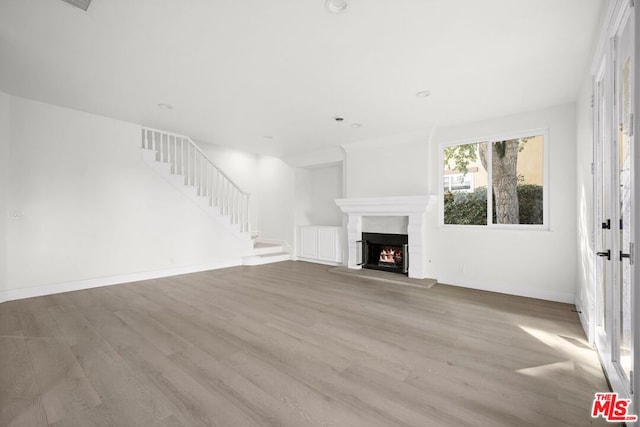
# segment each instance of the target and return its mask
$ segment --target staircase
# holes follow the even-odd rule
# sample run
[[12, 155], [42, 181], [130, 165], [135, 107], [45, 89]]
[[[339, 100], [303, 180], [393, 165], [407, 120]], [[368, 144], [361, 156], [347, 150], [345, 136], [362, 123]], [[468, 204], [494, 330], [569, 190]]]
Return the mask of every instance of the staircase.
[[258, 265], [288, 260], [290, 256], [284, 245], [280, 243], [261, 241], [250, 231], [249, 201], [250, 195], [245, 192], [217, 167], [212, 162], [195, 142], [189, 137], [149, 128], [142, 127], [142, 146], [143, 160], [147, 163], [170, 183], [194, 202], [217, 221], [222, 224], [235, 236], [246, 243], [247, 251], [243, 259], [243, 265]]

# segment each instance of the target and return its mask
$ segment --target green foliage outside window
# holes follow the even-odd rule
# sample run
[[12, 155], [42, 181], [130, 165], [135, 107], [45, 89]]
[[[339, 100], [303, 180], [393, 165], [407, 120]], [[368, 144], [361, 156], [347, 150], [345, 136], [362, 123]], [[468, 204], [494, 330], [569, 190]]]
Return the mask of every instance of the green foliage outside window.
[[[444, 196], [444, 224], [450, 224], [473, 225], [487, 225], [487, 193], [485, 186], [476, 189], [472, 192], [446, 192]], [[543, 187], [539, 185], [527, 184], [522, 184], [517, 186], [518, 199], [519, 203], [519, 224], [542, 224], [543, 220]], [[495, 211], [493, 221], [495, 224]]]

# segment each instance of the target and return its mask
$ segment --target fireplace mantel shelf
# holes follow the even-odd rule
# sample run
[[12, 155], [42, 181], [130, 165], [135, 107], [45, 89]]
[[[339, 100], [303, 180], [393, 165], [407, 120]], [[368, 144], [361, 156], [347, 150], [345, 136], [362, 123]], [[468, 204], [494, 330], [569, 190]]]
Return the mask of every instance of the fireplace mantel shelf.
[[374, 197], [364, 198], [358, 198], [336, 199], [335, 202], [345, 214], [358, 215], [365, 216], [369, 215], [384, 216], [407, 216], [413, 214], [422, 214], [436, 204], [437, 200], [437, 196], [433, 195], [423, 195], [419, 196]]
[[362, 239], [362, 216], [408, 216], [408, 222], [407, 231], [409, 243], [409, 277], [419, 279], [427, 277], [426, 265], [424, 257], [426, 243], [425, 238], [425, 217], [427, 212], [437, 205], [438, 196], [433, 195], [423, 195], [419, 196], [412, 196], [356, 198], [336, 199], [336, 203], [344, 213], [348, 215], [347, 234], [349, 251], [348, 256], [348, 269], [361, 269], [357, 259], [358, 249], [358, 241]]

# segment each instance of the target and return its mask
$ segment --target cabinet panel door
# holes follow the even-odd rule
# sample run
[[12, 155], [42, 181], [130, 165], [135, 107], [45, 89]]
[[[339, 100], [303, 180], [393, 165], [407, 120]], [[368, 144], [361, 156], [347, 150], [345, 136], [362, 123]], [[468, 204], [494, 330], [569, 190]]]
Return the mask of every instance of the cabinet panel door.
[[304, 227], [300, 229], [300, 256], [308, 258], [318, 258], [318, 229], [310, 227]]
[[325, 261], [331, 261], [338, 262], [338, 235], [336, 229], [319, 229], [318, 234], [319, 248], [318, 259]]

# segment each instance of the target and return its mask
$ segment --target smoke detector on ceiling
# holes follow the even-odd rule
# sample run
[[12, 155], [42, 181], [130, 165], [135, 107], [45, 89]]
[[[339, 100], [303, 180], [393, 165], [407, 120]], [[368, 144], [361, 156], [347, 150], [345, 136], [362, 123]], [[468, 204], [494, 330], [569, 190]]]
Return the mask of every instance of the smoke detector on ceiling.
[[61, 0], [73, 6], [81, 9], [85, 11], [87, 11], [90, 5], [92, 0]]

